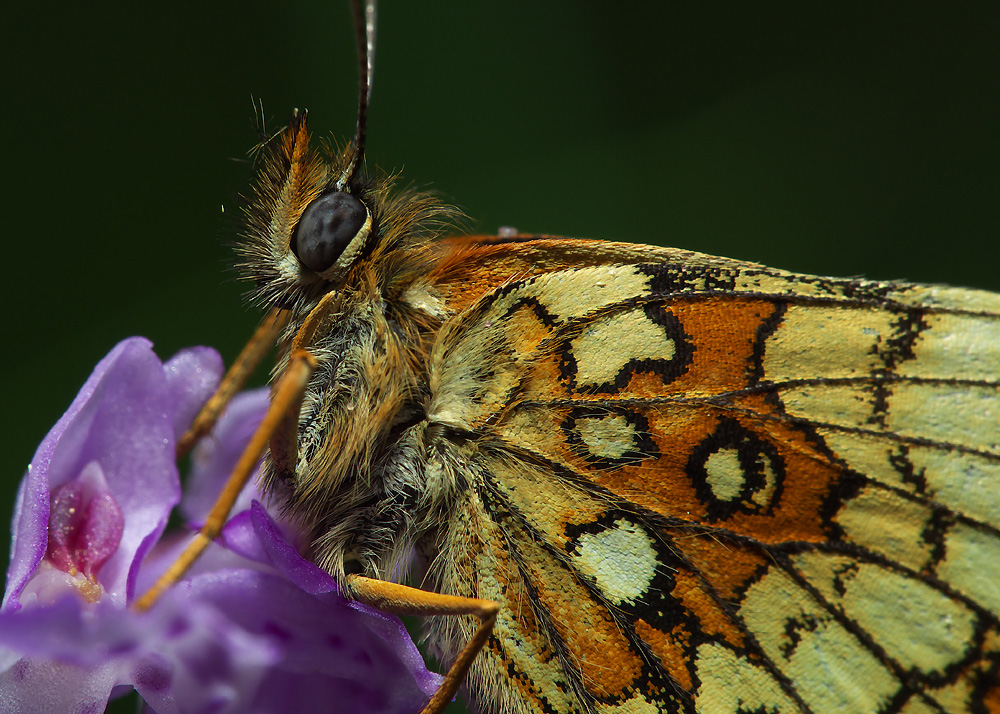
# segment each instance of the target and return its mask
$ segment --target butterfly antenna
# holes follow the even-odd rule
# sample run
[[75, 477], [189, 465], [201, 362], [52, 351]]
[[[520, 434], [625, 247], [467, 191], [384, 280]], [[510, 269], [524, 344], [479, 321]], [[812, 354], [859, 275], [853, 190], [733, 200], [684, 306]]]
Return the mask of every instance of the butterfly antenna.
[[377, 10], [377, 0], [353, 0], [352, 7], [355, 24], [356, 41], [358, 54], [359, 80], [359, 96], [356, 131], [353, 140], [354, 151], [351, 161], [337, 183], [338, 190], [342, 190], [351, 184], [363, 165], [366, 145], [368, 107], [370, 102], [375, 49], [375, 33]]

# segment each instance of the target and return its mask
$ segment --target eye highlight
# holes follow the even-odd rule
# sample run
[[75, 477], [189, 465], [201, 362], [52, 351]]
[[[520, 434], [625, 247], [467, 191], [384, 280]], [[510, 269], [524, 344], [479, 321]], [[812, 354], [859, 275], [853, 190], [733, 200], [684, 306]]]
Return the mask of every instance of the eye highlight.
[[367, 210], [360, 200], [347, 192], [332, 192], [319, 197], [306, 208], [296, 228], [292, 242], [293, 249], [300, 262], [312, 271], [321, 273], [331, 268], [361, 229], [367, 219]]

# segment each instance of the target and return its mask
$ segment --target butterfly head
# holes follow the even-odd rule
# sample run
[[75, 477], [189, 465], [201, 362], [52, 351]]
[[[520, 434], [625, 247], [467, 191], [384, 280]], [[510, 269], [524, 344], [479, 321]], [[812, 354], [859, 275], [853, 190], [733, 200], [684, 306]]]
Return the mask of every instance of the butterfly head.
[[407, 265], [420, 258], [413, 251], [461, 221], [460, 212], [429, 193], [394, 186], [394, 175], [379, 172], [373, 177], [366, 172], [357, 147], [357, 137], [344, 148], [333, 141], [313, 144], [307, 125], [307, 112], [295, 111], [289, 124], [261, 148], [257, 179], [247, 203], [244, 236], [237, 246], [240, 276], [252, 282], [251, 302], [268, 307], [284, 307], [298, 314], [309, 310], [325, 294], [332, 291], [383, 293]]
[[291, 308], [308, 306], [324, 293], [342, 287], [351, 268], [372, 251], [378, 241], [378, 187], [365, 176], [355, 143], [342, 150], [334, 145], [314, 147], [307, 126], [307, 111], [295, 111], [288, 126], [264, 146], [254, 193], [248, 202], [247, 227], [243, 241], [238, 247], [243, 275], [255, 283], [252, 301]]

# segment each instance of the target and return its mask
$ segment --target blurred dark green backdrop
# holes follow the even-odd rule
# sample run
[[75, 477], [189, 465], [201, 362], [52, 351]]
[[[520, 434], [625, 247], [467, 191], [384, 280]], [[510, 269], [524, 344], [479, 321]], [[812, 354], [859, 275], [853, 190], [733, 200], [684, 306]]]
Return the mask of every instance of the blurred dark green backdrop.
[[[947, 282], [1000, 290], [1000, 97], [1000, 3], [712, 3], [695, 5], [576, 2], [386, 2], [381, 9], [368, 158], [441, 192], [466, 209], [478, 231], [493, 232], [502, 224], [527, 231], [665, 244], [757, 261], [803, 272]], [[2, 353], [4, 521], [16, 486], [38, 442], [64, 409], [97, 361], [119, 340], [134, 333], [151, 337], [164, 358], [186, 344], [212, 344], [230, 361], [259, 317], [241, 304], [242, 288], [228, 271], [233, 224], [219, 215], [248, 181], [244, 153], [254, 142], [250, 97], [260, 98], [274, 128], [296, 107], [309, 107], [314, 131], [350, 135], [357, 79], [347, 2], [209, 2], [183, 4], [106, 2], [93, 5], [8, 5], [0, 16], [5, 336]]]

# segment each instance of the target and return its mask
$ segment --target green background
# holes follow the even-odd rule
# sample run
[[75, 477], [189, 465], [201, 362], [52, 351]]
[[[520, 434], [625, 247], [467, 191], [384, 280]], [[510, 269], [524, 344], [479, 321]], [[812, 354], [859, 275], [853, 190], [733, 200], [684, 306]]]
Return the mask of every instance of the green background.
[[[437, 190], [466, 210], [476, 231], [493, 232], [503, 224], [525, 231], [672, 245], [805, 272], [942, 282], [1000, 289], [1000, 99], [1000, 3], [712, 3], [696, 5], [553, 2], [464, 3], [386, 2], [381, 9], [370, 135], [370, 163], [403, 170], [405, 178]], [[181, 4], [108, 2], [95, 7], [21, 4], [3, 9], [0, 24], [5, 336], [2, 363], [4, 519], [17, 483], [36, 446], [96, 363], [120, 338], [137, 334], [150, 336], [163, 358], [185, 345], [212, 344], [230, 361], [259, 317], [241, 303], [242, 288], [230, 271], [235, 197], [249, 180], [245, 152], [255, 141], [250, 97], [261, 98], [271, 127], [280, 127], [293, 107], [308, 107], [315, 133], [348, 136], [353, 128], [357, 76], [347, 3], [227, 2]]]

